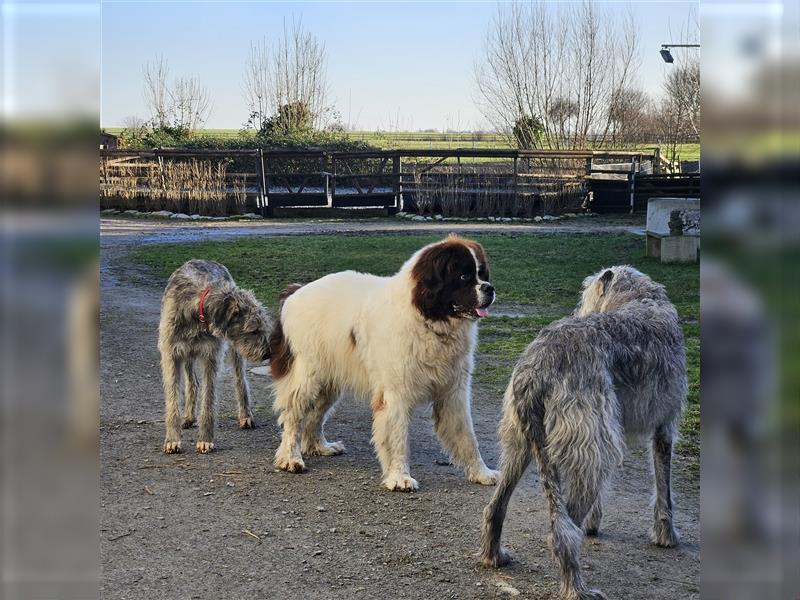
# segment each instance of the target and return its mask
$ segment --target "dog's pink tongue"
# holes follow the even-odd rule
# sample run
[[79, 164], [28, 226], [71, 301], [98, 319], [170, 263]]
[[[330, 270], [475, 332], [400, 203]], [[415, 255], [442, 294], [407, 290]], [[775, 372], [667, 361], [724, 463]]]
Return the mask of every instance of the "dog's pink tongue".
[[488, 316], [489, 312], [487, 308], [476, 308], [475, 311], [478, 316], [482, 318]]

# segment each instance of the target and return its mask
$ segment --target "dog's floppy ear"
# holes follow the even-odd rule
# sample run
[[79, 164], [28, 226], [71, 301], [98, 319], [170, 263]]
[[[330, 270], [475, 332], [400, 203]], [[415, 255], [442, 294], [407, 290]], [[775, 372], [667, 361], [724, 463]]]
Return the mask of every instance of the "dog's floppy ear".
[[425, 250], [419, 257], [412, 270], [412, 277], [414, 281], [413, 302], [417, 309], [427, 318], [433, 320], [442, 320], [447, 319], [451, 312], [451, 307], [445, 304], [442, 297], [442, 292], [445, 286], [447, 271], [451, 264], [450, 255], [452, 249], [445, 245], [435, 245]]
[[240, 307], [238, 299], [234, 291], [224, 292], [218, 302], [213, 302], [210, 307], [209, 315], [215, 326], [222, 330], [226, 330], [233, 319], [238, 315]]
[[253, 333], [257, 332], [260, 326], [260, 322], [256, 315], [251, 315], [245, 322], [242, 329], [243, 333]]
[[606, 270], [599, 278], [601, 290], [600, 293], [601, 296], [604, 295], [610, 284], [614, 276], [613, 270]]

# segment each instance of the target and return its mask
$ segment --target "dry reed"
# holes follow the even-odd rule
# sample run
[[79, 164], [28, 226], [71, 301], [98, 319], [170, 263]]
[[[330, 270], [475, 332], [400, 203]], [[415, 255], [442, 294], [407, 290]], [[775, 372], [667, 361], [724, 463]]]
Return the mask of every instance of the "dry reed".
[[507, 164], [496, 163], [485, 165], [465, 165], [440, 167], [435, 170], [415, 169], [413, 173], [414, 178], [413, 194], [418, 212], [424, 215], [438, 213], [445, 217], [509, 217], [530, 218], [538, 215], [555, 214], [579, 208], [586, 195], [586, 187], [581, 179], [573, 176], [571, 168], [561, 170], [555, 164], [543, 169], [537, 164], [539, 174], [521, 171], [516, 178]]
[[137, 208], [143, 205], [146, 210], [165, 210], [205, 215], [226, 215], [228, 206], [228, 196], [232, 194], [237, 209], [246, 207], [246, 183], [243, 177], [234, 178], [232, 185], [227, 185], [226, 162], [192, 159], [183, 161], [174, 160], [130, 165], [125, 163], [107, 164], [104, 168], [104, 183], [101, 187], [101, 197], [106, 200], [113, 199], [126, 208]]

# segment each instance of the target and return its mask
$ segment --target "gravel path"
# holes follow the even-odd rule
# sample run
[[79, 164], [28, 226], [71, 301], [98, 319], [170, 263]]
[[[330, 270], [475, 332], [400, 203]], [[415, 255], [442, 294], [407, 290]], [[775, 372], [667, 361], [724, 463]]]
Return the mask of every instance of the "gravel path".
[[[216, 453], [164, 456], [159, 450], [163, 438], [162, 401], [156, 344], [159, 298], [163, 281], [131, 285], [125, 254], [132, 244], [227, 239], [245, 235], [309, 235], [317, 233], [484, 231], [540, 232], [546, 227], [527, 225], [405, 224], [394, 221], [191, 225], [103, 218], [101, 225], [101, 460], [101, 552], [104, 598], [148, 599], [341, 598], [492, 598], [496, 597], [555, 598], [558, 574], [546, 546], [548, 517], [534, 469], [528, 472], [510, 505], [504, 538], [517, 560], [510, 568], [494, 571], [478, 567], [475, 556], [481, 512], [493, 489], [468, 483], [442, 456], [426, 411], [418, 411], [412, 427], [412, 472], [421, 484], [418, 494], [391, 493], [380, 488], [378, 465], [370, 446], [370, 413], [367, 403], [345, 398], [327, 428], [329, 439], [342, 439], [349, 451], [341, 457], [309, 459], [310, 472], [299, 476], [273, 472], [271, 460], [280, 432], [268, 410], [269, 378], [251, 374], [259, 428], [250, 432], [237, 429], [229, 375], [224, 375]], [[649, 545], [651, 478], [646, 452], [635, 450], [629, 453], [608, 497], [601, 537], [585, 542], [583, 559], [587, 580], [614, 599], [690, 599], [699, 598], [699, 482], [680, 461], [675, 465], [677, 520], [685, 545], [672, 551]], [[495, 434], [501, 399], [478, 386], [473, 392], [476, 431], [488, 464], [497, 465]], [[593, 225], [569, 229], [547, 226], [545, 230], [566, 233], [593, 230]], [[192, 447], [196, 430], [184, 432], [184, 445]], [[632, 225], [605, 225], [609, 231], [632, 230]]]

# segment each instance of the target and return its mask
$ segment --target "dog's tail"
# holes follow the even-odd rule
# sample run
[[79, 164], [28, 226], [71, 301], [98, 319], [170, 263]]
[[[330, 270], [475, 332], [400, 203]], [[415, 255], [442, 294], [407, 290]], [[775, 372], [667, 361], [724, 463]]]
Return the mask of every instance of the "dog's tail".
[[304, 284], [296, 283], [292, 283], [282, 290], [278, 296], [279, 300], [279, 310], [282, 309], [283, 305], [288, 298], [293, 294], [303, 287]]
[[548, 459], [556, 469], [567, 504], [567, 511], [578, 526], [602, 491], [605, 482], [612, 471], [622, 460], [624, 446], [617, 400], [611, 382], [598, 382], [594, 385], [586, 386], [571, 385], [567, 376], [566, 381], [560, 382], [558, 389], [548, 403], [544, 424], [546, 434], [545, 451]]
[[303, 286], [303, 284], [293, 283], [286, 287], [279, 295], [279, 315], [269, 339], [270, 361], [270, 369], [274, 380], [280, 379], [287, 375], [291, 368], [294, 358], [290, 344], [283, 330], [282, 319], [282, 311], [285, 301], [293, 294]]
[[537, 382], [535, 386], [523, 373], [519, 373], [515, 370], [505, 392], [503, 402], [503, 414], [499, 429], [499, 437], [502, 442], [505, 456], [507, 449], [509, 455], [522, 453], [524, 448], [526, 453], [536, 447], [535, 440], [539, 436], [543, 441], [543, 391]]

